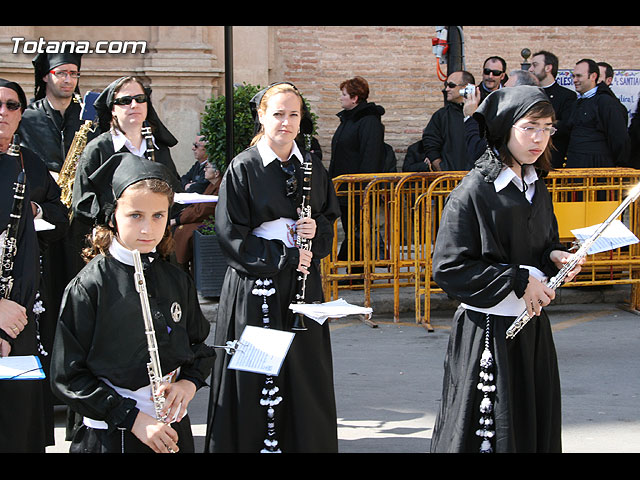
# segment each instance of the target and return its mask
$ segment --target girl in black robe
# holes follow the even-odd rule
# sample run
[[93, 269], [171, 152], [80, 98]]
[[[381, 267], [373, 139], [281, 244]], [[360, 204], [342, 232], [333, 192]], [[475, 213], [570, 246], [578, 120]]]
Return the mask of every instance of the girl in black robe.
[[[281, 82], [257, 94], [258, 115], [264, 128], [255, 144], [234, 158], [226, 171], [220, 188], [216, 216], [216, 232], [229, 264], [221, 292], [215, 335], [217, 345], [239, 339], [246, 325], [263, 327], [263, 297], [252, 292], [263, 279], [272, 282], [266, 289], [274, 288], [274, 293], [267, 298], [269, 328], [291, 331], [294, 316], [289, 307], [299, 290], [298, 269], [309, 272], [306, 283], [306, 303], [323, 300], [319, 260], [330, 252], [334, 223], [340, 213], [332, 184], [321, 162], [313, 156], [311, 207], [315, 233], [299, 220], [297, 209], [301, 205], [302, 177], [300, 165], [302, 155], [294, 141], [301, 115], [306, 112], [297, 88]], [[261, 374], [228, 369], [229, 356], [218, 356], [214, 367], [207, 437], [205, 451], [255, 453], [263, 451], [302, 452], [337, 452], [337, 418], [335, 402], [329, 323], [322, 324], [306, 319], [307, 331], [297, 332], [279, 373], [270, 380]], [[275, 416], [267, 423], [268, 408], [262, 404], [263, 390], [277, 387], [281, 402], [274, 407]], [[312, 260], [299, 250], [292, 241], [294, 233], [312, 237]], [[273, 118], [283, 118], [286, 133], [271, 128]], [[309, 118], [303, 115], [301, 133], [311, 133]], [[295, 174], [286, 173], [284, 166], [296, 165]], [[268, 230], [273, 225], [281, 227], [277, 232]]]
[[[490, 147], [448, 198], [438, 232], [433, 259], [433, 278], [446, 293], [461, 302], [453, 320], [444, 367], [443, 394], [431, 442], [431, 452], [561, 452], [561, 408], [560, 385], [556, 355], [549, 319], [542, 308], [554, 298], [556, 292], [544, 284], [545, 279], [554, 276], [570, 256], [558, 238], [558, 230], [551, 199], [541, 175], [550, 168], [550, 137], [553, 133], [553, 109], [543, 91], [537, 87], [521, 86], [502, 89], [488, 96], [474, 115], [485, 132]], [[505, 334], [514, 319], [526, 309], [534, 317], [514, 339], [507, 340]], [[578, 266], [567, 278], [571, 279], [579, 270]]]
[[[186, 273], [166, 260], [172, 244], [168, 222], [168, 211], [174, 195], [167, 181], [171, 175], [163, 165], [124, 153], [113, 177], [115, 208], [109, 218], [109, 227], [98, 227], [87, 255], [93, 257], [83, 270], [70, 282], [65, 291], [52, 355], [51, 382], [54, 393], [84, 418], [82, 427], [75, 432], [70, 452], [114, 453], [179, 451], [185, 453], [194, 451], [190, 421], [186, 409], [198, 388], [204, 386], [213, 362], [212, 349], [205, 345], [210, 326], [200, 309], [194, 284]], [[150, 356], [141, 302], [134, 277], [132, 249], [138, 249], [142, 256], [150, 310], [164, 381], [165, 411], [171, 423], [156, 419], [147, 365]]]

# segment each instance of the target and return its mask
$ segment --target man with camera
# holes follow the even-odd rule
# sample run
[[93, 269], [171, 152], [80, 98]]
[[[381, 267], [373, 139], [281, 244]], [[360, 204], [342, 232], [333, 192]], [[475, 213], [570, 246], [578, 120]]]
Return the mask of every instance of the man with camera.
[[475, 81], [473, 75], [466, 71], [457, 71], [450, 74], [445, 81], [443, 91], [446, 97], [445, 106], [435, 112], [432, 116], [428, 124], [423, 131], [422, 142], [426, 157], [423, 162], [429, 167], [425, 170], [440, 171], [463, 171], [470, 170], [473, 166], [473, 159], [469, 158], [465, 144], [464, 120], [463, 111], [464, 96], [461, 92], [468, 84], [475, 90]]

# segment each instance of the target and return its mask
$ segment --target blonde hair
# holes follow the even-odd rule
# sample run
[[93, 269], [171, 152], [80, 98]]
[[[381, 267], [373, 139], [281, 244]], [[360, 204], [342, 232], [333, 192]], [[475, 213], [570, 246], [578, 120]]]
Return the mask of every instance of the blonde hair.
[[[103, 225], [98, 225], [91, 234], [86, 237], [86, 243], [89, 245], [82, 250], [81, 255], [84, 261], [88, 263], [92, 259], [99, 254], [107, 255], [112, 242], [117, 233], [115, 226]], [[125, 190], [140, 190], [145, 189], [154, 193], [166, 195], [169, 203], [169, 208], [173, 205], [174, 193], [172, 189], [165, 181], [158, 179], [145, 179], [128, 186]], [[162, 258], [167, 258], [173, 252], [175, 244], [168, 220], [167, 225], [162, 239], [157, 246], [156, 250]], [[115, 215], [115, 208], [112, 217], [112, 219]]]
[[[293, 93], [300, 99], [300, 114], [303, 115], [303, 99], [296, 87], [289, 83], [279, 83], [267, 89], [261, 99], [257, 111], [263, 115], [266, 111], [268, 102], [270, 98], [279, 93]], [[250, 143], [250, 147], [256, 144], [264, 134], [264, 127], [261, 123], [259, 130]]]

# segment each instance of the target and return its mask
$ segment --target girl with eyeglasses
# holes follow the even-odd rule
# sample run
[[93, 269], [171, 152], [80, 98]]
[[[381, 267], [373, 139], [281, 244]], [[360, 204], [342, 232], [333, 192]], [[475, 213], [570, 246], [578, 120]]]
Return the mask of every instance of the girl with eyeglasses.
[[[104, 205], [111, 203], [113, 195], [108, 180], [105, 185], [103, 178], [108, 178], [118, 165], [109, 161], [115, 153], [130, 152], [142, 158], [148, 156], [147, 142], [143, 134], [143, 125], [147, 122], [152, 128], [152, 142], [155, 161], [165, 165], [176, 178], [176, 191], [182, 191], [179, 180], [179, 175], [169, 149], [177, 144], [177, 140], [162, 123], [151, 102], [151, 89], [144, 86], [140, 80], [131, 76], [125, 76], [116, 80], [106, 87], [93, 104], [96, 108], [98, 127], [102, 133], [87, 144], [78, 161], [72, 196], [72, 210], [73, 216], [71, 227], [80, 247], [76, 249], [80, 255], [82, 241], [94, 225], [105, 224]], [[102, 181], [97, 181], [98, 176]]]
[[[333, 236], [333, 225], [340, 213], [332, 184], [322, 163], [312, 155], [311, 219], [298, 220], [302, 196], [302, 178], [301, 163], [304, 154], [294, 142], [298, 133], [311, 134], [312, 124], [299, 91], [291, 84], [282, 82], [260, 91], [251, 102], [261, 129], [250, 147], [235, 157], [226, 170], [220, 188], [216, 215], [216, 232], [228, 263], [219, 303], [215, 341], [225, 343], [239, 338], [247, 325], [290, 331], [295, 317], [288, 305], [296, 302], [299, 272], [307, 273], [305, 304], [323, 300], [319, 260], [330, 253]], [[256, 453], [267, 448], [284, 452], [337, 452], [337, 423], [329, 325], [306, 319], [307, 330], [296, 333], [279, 374], [273, 377], [274, 386], [267, 386], [265, 375], [228, 369], [229, 356], [218, 355], [213, 374], [206, 451]], [[268, 425], [268, 408], [260, 403], [264, 390], [273, 392], [282, 402], [273, 407], [272, 427]], [[312, 240], [311, 252], [296, 247], [295, 234]]]
[[[555, 292], [544, 283], [561, 269], [570, 255], [559, 241], [558, 229], [551, 198], [543, 179], [550, 166], [551, 137], [554, 111], [542, 89], [532, 86], [517, 86], [499, 90], [488, 96], [474, 115], [490, 146], [447, 199], [437, 236], [433, 258], [433, 279], [446, 293], [461, 303], [454, 316], [445, 362], [442, 398], [431, 441], [431, 452], [561, 452], [561, 400], [557, 358], [549, 320], [543, 308], [554, 299]], [[505, 331], [524, 310], [534, 317], [514, 338], [507, 340]], [[580, 269], [579, 265], [567, 278], [571, 280]]]

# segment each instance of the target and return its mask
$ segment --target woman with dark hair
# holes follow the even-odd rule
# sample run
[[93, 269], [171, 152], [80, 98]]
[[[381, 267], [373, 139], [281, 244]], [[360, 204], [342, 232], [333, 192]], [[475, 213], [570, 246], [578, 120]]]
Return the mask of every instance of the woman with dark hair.
[[[386, 110], [381, 106], [368, 101], [369, 93], [368, 81], [359, 76], [343, 81], [340, 85], [340, 102], [343, 110], [338, 113], [340, 123], [333, 136], [331, 146], [331, 157], [328, 170], [331, 179], [346, 174], [379, 173], [384, 172], [385, 160], [384, 127], [381, 120]], [[353, 208], [354, 215], [350, 218], [352, 224], [353, 238], [348, 226], [349, 222], [348, 196], [339, 196], [342, 224], [346, 237], [340, 247], [338, 260], [347, 260], [349, 243], [353, 245], [354, 251], [352, 260], [361, 260], [360, 241], [360, 199], [355, 197]], [[363, 267], [352, 267], [351, 273], [360, 273]]]
[[[300, 150], [295, 141], [298, 133], [311, 134], [311, 126], [302, 97], [296, 87], [286, 82], [280, 82], [261, 91], [252, 99], [261, 127], [251, 146], [234, 158], [225, 172], [220, 188], [215, 216], [217, 236], [228, 263], [220, 298], [216, 327], [215, 344], [222, 345], [240, 338], [246, 326], [266, 327], [276, 330], [292, 331], [294, 315], [289, 306], [296, 301], [300, 272], [307, 274], [305, 303], [323, 300], [319, 261], [330, 252], [333, 236], [333, 225], [339, 214], [335, 192], [323, 164], [313, 155], [310, 159], [312, 166], [310, 196], [311, 217], [298, 218], [304, 186], [301, 162], [308, 153]], [[296, 332], [278, 375], [270, 376], [228, 368], [230, 359], [228, 355], [218, 355], [212, 376], [210, 409], [205, 450], [212, 453], [305, 452], [337, 452], [337, 417], [334, 392], [330, 326], [306, 319], [307, 330]], [[296, 244], [297, 235], [312, 241], [312, 249], [306, 250]]]
[[[97, 184], [94, 177], [100, 169], [108, 168], [113, 172], [117, 165], [103, 166], [117, 152], [129, 152], [140, 157], [148, 157], [153, 151], [154, 160], [165, 165], [176, 178], [180, 178], [170, 153], [169, 149], [177, 144], [177, 140], [161, 122], [151, 102], [151, 89], [144, 86], [140, 80], [135, 77], [127, 76], [118, 79], [107, 86], [94, 103], [99, 127], [102, 133], [88, 144], [79, 159], [73, 188], [72, 201], [73, 218], [89, 226], [104, 223], [103, 204], [113, 201], [110, 185]], [[148, 122], [152, 131], [152, 147], [150, 150], [142, 131], [144, 122]]]
[[[443, 393], [431, 443], [431, 452], [561, 452], [561, 398], [557, 359], [549, 320], [543, 308], [553, 300], [556, 292], [544, 283], [560, 270], [570, 255], [559, 241], [557, 224], [550, 195], [542, 178], [550, 168], [551, 135], [555, 132], [553, 109], [542, 89], [532, 86], [519, 86], [498, 90], [487, 97], [474, 115], [487, 138], [488, 149], [447, 199], [437, 237], [433, 259], [433, 279], [447, 294], [461, 302], [454, 317], [444, 367]], [[506, 340], [506, 330], [525, 309], [534, 317], [514, 339]], [[577, 267], [567, 278], [572, 279], [581, 267]]]

